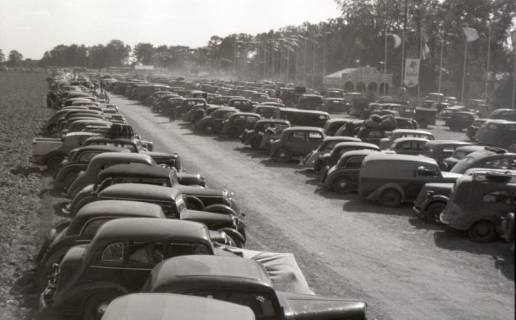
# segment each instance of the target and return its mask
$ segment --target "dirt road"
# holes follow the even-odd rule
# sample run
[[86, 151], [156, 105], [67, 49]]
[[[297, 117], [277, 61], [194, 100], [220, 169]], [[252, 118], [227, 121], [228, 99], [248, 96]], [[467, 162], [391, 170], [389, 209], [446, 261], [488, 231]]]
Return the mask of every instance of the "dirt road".
[[390, 209], [365, 203], [356, 195], [342, 196], [318, 190], [315, 178], [294, 164], [282, 165], [269, 161], [264, 155], [243, 147], [239, 142], [221, 138], [195, 135], [179, 122], [169, 122], [167, 118], [153, 115], [146, 106], [114, 96], [112, 102], [118, 105], [129, 121], [143, 137], [155, 141], [155, 150], [177, 152], [182, 156], [187, 170], [200, 172], [206, 176], [210, 186], [225, 187], [235, 192], [239, 204], [247, 214], [250, 238], [249, 248], [294, 252], [313, 289], [321, 294], [363, 299], [369, 303], [370, 315], [384, 319], [514, 319], [514, 261], [506, 243], [480, 244], [470, 242], [461, 234], [446, 232], [440, 227], [429, 225], [411, 216], [409, 207]]

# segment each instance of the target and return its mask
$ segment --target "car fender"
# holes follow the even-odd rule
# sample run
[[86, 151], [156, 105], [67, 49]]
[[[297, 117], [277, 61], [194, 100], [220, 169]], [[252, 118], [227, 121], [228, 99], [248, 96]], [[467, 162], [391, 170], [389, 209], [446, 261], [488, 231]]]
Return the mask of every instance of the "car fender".
[[405, 198], [405, 193], [401, 187], [398, 184], [394, 183], [388, 183], [383, 185], [378, 188], [372, 193], [369, 195], [368, 200], [378, 200], [379, 197], [384, 190], [390, 189], [394, 189], [400, 192], [401, 197], [401, 201], [403, 202]]
[[44, 164], [51, 158], [55, 156], [59, 156], [66, 157], [66, 153], [60, 150], [54, 150], [50, 152], [43, 156], [39, 162], [40, 163]]
[[440, 195], [434, 195], [427, 199], [422, 207], [424, 211], [428, 210], [428, 209], [432, 204], [440, 202], [445, 204], [445, 206], [449, 199], [447, 196], [438, 194]]
[[87, 166], [87, 164], [81, 163], [71, 163], [60, 169], [57, 174], [55, 178], [56, 181], [60, 181], [64, 179], [67, 174], [71, 172], [79, 172], [84, 170]]

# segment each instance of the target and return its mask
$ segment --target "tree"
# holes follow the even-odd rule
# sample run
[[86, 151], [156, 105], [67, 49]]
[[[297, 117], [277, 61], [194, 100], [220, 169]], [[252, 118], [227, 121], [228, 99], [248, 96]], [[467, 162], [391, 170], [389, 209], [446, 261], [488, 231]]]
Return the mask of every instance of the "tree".
[[16, 50], [12, 50], [9, 52], [7, 64], [10, 67], [16, 67], [20, 65], [23, 60], [23, 55], [19, 52]]
[[129, 45], [125, 45], [123, 41], [119, 40], [111, 40], [105, 47], [105, 57], [107, 66], [120, 66], [126, 63], [129, 57], [131, 51], [131, 47]]
[[134, 57], [135, 55], [137, 61], [145, 65], [148, 65], [152, 63], [152, 59], [155, 52], [155, 49], [151, 43], [138, 43], [134, 48]]

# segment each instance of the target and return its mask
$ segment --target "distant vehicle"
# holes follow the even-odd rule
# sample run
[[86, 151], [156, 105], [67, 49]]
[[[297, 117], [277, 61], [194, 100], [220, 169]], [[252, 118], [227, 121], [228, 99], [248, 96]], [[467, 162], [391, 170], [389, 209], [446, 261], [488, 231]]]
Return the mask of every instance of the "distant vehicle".
[[360, 142], [361, 140], [355, 137], [341, 136], [326, 136], [319, 146], [315, 149], [310, 152], [306, 157], [301, 160], [300, 165], [304, 166], [313, 167], [315, 163], [322, 155], [330, 153], [335, 146], [336, 145], [341, 142]]
[[397, 207], [403, 202], [410, 202], [414, 201], [425, 183], [432, 182], [454, 182], [461, 174], [445, 172], [441, 172], [436, 161], [430, 158], [421, 156], [379, 153], [373, 153], [364, 158], [360, 171], [359, 182], [359, 193], [365, 199], [371, 201], [379, 201], [382, 205], [390, 207]]
[[216, 133], [220, 132], [223, 128], [223, 122], [231, 116], [236, 113], [241, 112], [237, 109], [232, 107], [222, 107], [224, 108], [219, 108], [214, 111], [200, 120], [195, 124], [195, 130], [199, 132], [206, 133]]
[[450, 171], [456, 173], [463, 174], [467, 170], [471, 168], [485, 168], [500, 169], [511, 170], [516, 169], [516, 153], [509, 153], [502, 149], [492, 148], [488, 147], [483, 150], [476, 151], [471, 153], [467, 155], [453, 166]]
[[301, 94], [303, 95], [299, 96], [298, 101], [296, 107], [300, 109], [316, 110], [320, 110], [320, 109], [323, 104], [323, 97], [319, 95], [309, 94]]
[[294, 126], [283, 130], [279, 139], [275, 140], [270, 143], [270, 152], [269, 154], [271, 158], [277, 161], [285, 163], [291, 161], [292, 157], [299, 156], [304, 157], [311, 151], [314, 149], [324, 140], [325, 136], [323, 129], [315, 127]]
[[505, 148], [513, 152], [516, 152], [516, 122], [514, 122], [503, 120], [489, 120], [481, 126], [478, 130], [475, 135], [475, 140], [480, 144]]
[[337, 98], [333, 97], [335, 98], [324, 98], [323, 102], [319, 108], [320, 110], [325, 111], [329, 113], [341, 113], [348, 112], [350, 108], [350, 106], [346, 101], [344, 98]]
[[426, 149], [426, 145], [429, 140], [425, 138], [413, 137], [403, 137], [394, 140], [389, 149], [399, 154], [418, 155], [424, 153]]
[[471, 141], [475, 141], [475, 137], [476, 133], [481, 126], [488, 121], [490, 120], [481, 118], [479, 119], [475, 119], [471, 125], [466, 129], [466, 134]]
[[250, 145], [254, 149], [267, 149], [271, 141], [279, 138], [283, 130], [290, 127], [290, 122], [286, 120], [280, 119], [266, 119], [262, 120], [258, 120], [255, 124], [254, 129], [245, 129], [241, 136], [241, 140], [243, 144]]
[[320, 173], [322, 169], [326, 167], [326, 166], [331, 167], [339, 160], [343, 153], [353, 150], [359, 150], [364, 149], [380, 151], [379, 147], [375, 144], [367, 143], [359, 141], [360, 142], [340, 142], [334, 145], [330, 152], [325, 153], [320, 155], [315, 161], [313, 165], [313, 171], [316, 173]]
[[458, 148], [466, 146], [470, 146], [471, 144], [467, 142], [456, 140], [431, 140], [426, 143], [424, 152], [422, 154], [428, 157], [435, 159], [439, 165], [442, 170], [448, 169], [445, 159], [452, 156], [452, 155]]
[[457, 147], [455, 151], [452, 154], [452, 155], [444, 159], [443, 162], [445, 170], [450, 170], [461, 160], [469, 154], [476, 151], [485, 150], [487, 146], [475, 145], [469, 145], [465, 146], [461, 146]]
[[490, 172], [468, 175], [464, 175], [457, 180], [445, 209], [440, 216], [441, 222], [456, 230], [467, 231], [471, 240], [481, 242], [493, 241], [496, 237], [502, 234], [501, 225], [501, 219], [509, 213], [514, 211], [516, 198], [516, 171], [498, 170], [494, 170]]
[[245, 129], [249, 129], [253, 128], [255, 123], [260, 119], [260, 115], [256, 113], [243, 112], [233, 114], [223, 122], [223, 126], [221, 132], [221, 133], [226, 135], [232, 138], [237, 138], [242, 134]]
[[433, 140], [435, 139], [432, 133], [428, 131], [421, 130], [405, 129], [396, 129], [391, 132], [386, 134], [388, 137], [382, 138], [379, 142], [379, 146], [381, 149], [385, 149], [389, 148], [396, 139], [406, 137], [424, 138], [428, 140]]
[[281, 111], [281, 118], [289, 121], [292, 126], [305, 126], [324, 127], [326, 121], [330, 118], [328, 113], [326, 112], [315, 110], [303, 110], [292, 108], [282, 108]]
[[497, 119], [511, 121], [516, 121], [516, 110], [512, 109], [504, 108], [499, 108], [501, 109], [496, 109], [487, 117], [490, 119]]

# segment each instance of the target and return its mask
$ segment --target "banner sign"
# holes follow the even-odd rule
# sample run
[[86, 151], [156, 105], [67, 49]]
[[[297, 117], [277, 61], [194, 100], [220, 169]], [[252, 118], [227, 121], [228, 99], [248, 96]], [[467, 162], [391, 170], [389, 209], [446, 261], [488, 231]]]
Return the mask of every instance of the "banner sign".
[[410, 88], [417, 86], [419, 82], [419, 81], [420, 59], [405, 59], [405, 64], [404, 85]]

